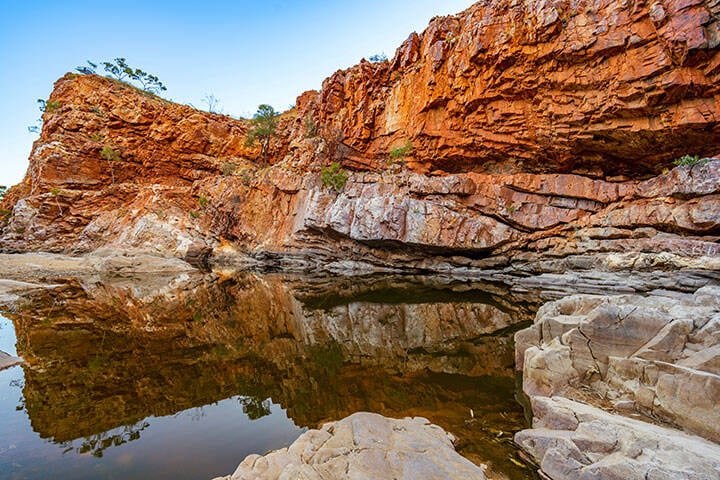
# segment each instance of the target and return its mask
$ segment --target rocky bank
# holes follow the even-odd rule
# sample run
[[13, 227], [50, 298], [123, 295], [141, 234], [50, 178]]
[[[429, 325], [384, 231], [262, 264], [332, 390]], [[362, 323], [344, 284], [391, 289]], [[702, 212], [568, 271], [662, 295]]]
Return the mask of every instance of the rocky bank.
[[[543, 472], [553, 479], [610, 478], [668, 478], [701, 479], [720, 478], [720, 405], [720, 352], [718, 345], [720, 310], [720, 286], [706, 286], [692, 294], [658, 293], [648, 296], [628, 295], [608, 296], [574, 295], [547, 304], [540, 308], [533, 326], [516, 334], [516, 365], [523, 370], [523, 390], [530, 397], [534, 417], [532, 429], [516, 434], [516, 442], [537, 460]], [[590, 407], [588, 403], [603, 407], [613, 413]]]
[[[244, 145], [248, 122], [176, 104], [100, 76], [68, 74], [56, 82], [25, 179], [5, 195], [0, 247], [3, 252], [53, 252], [76, 255], [109, 251], [184, 259], [197, 266], [344, 273], [442, 273], [461, 280], [488, 281], [537, 300], [561, 299], [540, 309], [534, 326], [517, 336], [517, 365], [524, 368], [524, 390], [531, 396], [537, 428], [517, 438], [550, 478], [574, 478], [577, 469], [553, 470], [552, 459], [571, 450], [582, 467], [605, 465], [635, 451], [626, 444], [604, 447], [572, 439], [602, 414], [589, 410], [570, 427], [548, 413], [585, 401], [626, 416], [632, 414], [718, 442], [711, 420], [717, 416], [717, 317], [715, 286], [720, 280], [720, 181], [719, 138], [720, 4], [713, 0], [639, 2], [490, 0], [478, 3], [458, 15], [434, 18], [424, 33], [413, 33], [388, 62], [364, 62], [328, 77], [321, 90], [302, 93], [294, 108], [282, 114], [267, 165], [262, 164], [258, 149]], [[333, 188], [323, 177], [323, 170], [334, 161], [348, 177]], [[615, 436], [637, 424], [613, 417]], [[700, 157], [678, 167], [672, 162], [684, 154]], [[532, 439], [538, 429], [551, 437], [541, 445]]]

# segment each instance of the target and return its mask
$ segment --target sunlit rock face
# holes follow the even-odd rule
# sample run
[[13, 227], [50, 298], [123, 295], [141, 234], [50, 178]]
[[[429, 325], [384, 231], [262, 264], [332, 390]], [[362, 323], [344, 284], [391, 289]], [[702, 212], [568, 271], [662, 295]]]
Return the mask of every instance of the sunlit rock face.
[[378, 165], [396, 147], [411, 141], [415, 150], [409, 160], [417, 169], [455, 171], [541, 171], [555, 173], [584, 168], [611, 174], [656, 171], [657, 165], [687, 153], [714, 154], [720, 133], [718, 121], [718, 5], [712, 1], [615, 2], [579, 1], [530, 1], [492, 0], [477, 3], [459, 15], [434, 18], [425, 32], [411, 34], [388, 63], [363, 63], [330, 76], [317, 94], [301, 97], [322, 123], [342, 133], [342, 138], [354, 151], [356, 165]]
[[[257, 150], [245, 146], [246, 122], [178, 105], [95, 75], [67, 75], [58, 81], [50, 99], [57, 107], [45, 112], [42, 134], [34, 146], [26, 179], [7, 194], [1, 208], [8, 211], [0, 236], [1, 251], [91, 252], [101, 248], [130, 249], [190, 259], [195, 263], [239, 263], [269, 268], [342, 271], [392, 269], [416, 272], [483, 269], [525, 277], [527, 270], [558, 273], [568, 270], [718, 270], [719, 160], [673, 168], [672, 160], [686, 154], [711, 157], [718, 142], [717, 81], [717, 4], [705, 1], [642, 4], [610, 2], [494, 2], [480, 2], [457, 16], [434, 18], [425, 32], [411, 35], [389, 62], [360, 64], [328, 78], [320, 91], [300, 95], [296, 107], [282, 115], [267, 167], [259, 163]], [[350, 175], [340, 192], [323, 183], [321, 170], [334, 161]]]
[[[88, 444], [102, 449], [103, 432], [125, 425], [141, 437], [146, 416], [163, 416], [241, 395], [249, 415], [264, 416], [266, 398], [282, 406], [297, 425], [311, 427], [361, 411], [372, 411], [395, 417], [424, 415], [460, 437], [459, 449], [471, 458], [487, 462], [486, 450], [495, 464], [513, 468], [507, 459], [510, 445], [498, 446], [498, 431], [511, 432], [522, 428], [522, 409], [513, 401], [514, 380], [512, 332], [528, 319], [533, 306], [496, 287], [424, 277], [313, 278], [245, 274], [221, 276], [178, 273], [165, 276], [87, 276], [57, 280], [59, 286], [30, 289], [6, 306], [17, 330], [19, 354], [25, 358], [24, 406], [38, 434], [60, 444], [85, 437]], [[494, 428], [482, 428], [469, 417], [471, 408], [482, 418]]]

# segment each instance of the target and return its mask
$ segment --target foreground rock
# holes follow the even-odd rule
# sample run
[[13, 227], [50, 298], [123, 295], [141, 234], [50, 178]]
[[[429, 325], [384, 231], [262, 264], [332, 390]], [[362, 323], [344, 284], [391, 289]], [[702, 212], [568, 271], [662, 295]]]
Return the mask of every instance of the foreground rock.
[[520, 432], [515, 436], [515, 442], [536, 459], [545, 477], [554, 480], [587, 480], [610, 479], [635, 480], [658, 479], [691, 480], [720, 480], [720, 446], [700, 438], [671, 429], [612, 414], [586, 404], [562, 398], [535, 397], [532, 402], [534, 418], [533, 429]]
[[369, 413], [357, 413], [339, 421], [326, 424], [319, 430], [311, 430], [305, 433], [288, 448], [275, 451], [264, 456], [249, 455], [232, 475], [223, 478], [227, 480], [320, 480], [365, 478], [377, 480], [445, 480], [450, 479], [481, 480], [485, 478], [484, 469], [473, 464], [454, 451], [453, 437], [438, 427], [421, 418], [389, 419], [380, 415]]
[[[523, 370], [523, 390], [533, 401], [534, 430], [517, 435], [516, 441], [540, 463], [543, 471], [552, 478], [643, 478], [662, 473], [669, 476], [659, 478], [720, 478], [720, 447], [698, 439], [690, 440], [677, 428], [714, 442], [720, 441], [720, 286], [706, 286], [691, 294], [660, 292], [647, 296], [630, 295], [608, 296], [575, 295], [547, 304], [539, 309], [534, 326], [516, 333], [516, 365]], [[579, 403], [556, 397], [574, 398], [612, 409], [616, 415], [590, 409]], [[661, 423], [667, 427], [646, 427], [644, 423], [631, 422], [619, 415], [630, 415]], [[584, 437], [588, 428], [595, 438]], [[581, 419], [580, 412], [587, 413], [589, 419]], [[668, 441], [657, 441], [664, 436]]]

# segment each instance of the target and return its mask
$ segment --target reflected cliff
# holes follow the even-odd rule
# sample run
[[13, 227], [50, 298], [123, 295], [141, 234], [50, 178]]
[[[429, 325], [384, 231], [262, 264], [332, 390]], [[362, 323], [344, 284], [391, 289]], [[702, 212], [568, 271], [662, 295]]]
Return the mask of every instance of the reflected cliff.
[[529, 319], [533, 306], [495, 286], [424, 277], [311, 278], [224, 272], [201, 276], [184, 275], [176, 278], [104, 278], [62, 279], [56, 288], [29, 292], [7, 315], [16, 327], [18, 353], [25, 358], [23, 398], [33, 430], [69, 453], [102, 456], [110, 449], [141, 440], [154, 428], [149, 418], [168, 417], [230, 399], [251, 421], [271, 416], [274, 407], [281, 407], [297, 426], [312, 428], [358, 411], [371, 411], [394, 417], [422, 415], [458, 436], [458, 450], [476, 462], [490, 462], [493, 469], [509, 478], [528, 478], [529, 474], [512, 461], [511, 433], [524, 427], [523, 411], [513, 400], [515, 390], [512, 333]]

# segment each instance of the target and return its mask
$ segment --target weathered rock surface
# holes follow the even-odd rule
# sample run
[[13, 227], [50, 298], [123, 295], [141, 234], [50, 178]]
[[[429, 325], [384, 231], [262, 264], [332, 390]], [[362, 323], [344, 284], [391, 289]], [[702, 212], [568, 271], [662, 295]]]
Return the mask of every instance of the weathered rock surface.
[[[248, 266], [339, 271], [488, 271], [514, 278], [568, 271], [718, 271], [720, 224], [720, 159], [659, 173], [681, 154], [712, 155], [717, 144], [717, 4], [707, 1], [653, 3], [521, 3], [496, 0], [477, 4], [456, 17], [435, 18], [425, 33], [411, 36], [390, 62], [358, 65], [327, 80], [322, 91], [300, 95], [297, 107], [283, 115], [268, 169], [257, 165], [257, 151], [244, 146], [245, 122], [171, 103], [101, 77], [68, 75], [59, 80], [50, 99], [61, 106], [45, 113], [42, 135], [34, 146], [26, 179], [7, 194], [1, 208], [12, 211], [0, 233], [0, 250], [87, 253], [103, 247], [129, 249], [184, 258], [203, 268], [207, 263], [234, 263]], [[322, 184], [320, 169], [334, 160], [353, 170], [340, 193]], [[414, 149], [400, 161], [387, 166], [389, 148], [410, 139]], [[314, 137], [303, 128], [311, 116], [320, 135]], [[114, 150], [118, 156], [103, 155], [103, 148]]]
[[718, 93], [718, 2], [665, 0], [656, 2], [530, 1], [493, 0], [478, 3], [456, 16], [434, 17], [425, 33], [411, 34], [388, 63], [363, 63], [329, 77], [317, 95], [303, 97], [322, 124], [341, 132], [346, 145], [353, 147], [356, 165], [367, 165], [386, 160], [391, 149], [411, 141], [415, 149], [409, 161], [418, 169], [456, 171], [497, 171], [520, 170], [556, 172], [582, 168], [611, 172], [653, 171], [685, 153], [712, 154], [720, 136]]
[[[548, 431], [517, 437], [549, 474], [651, 478], [697, 478], [718, 468], [699, 445], [692, 465], [683, 471], [678, 460], [686, 447], [674, 432], [666, 442], [655, 439], [658, 433], [593, 410], [578, 425], [554, 426], [539, 406], [567, 400], [539, 400], [552, 394], [615, 406], [720, 442], [717, 287], [720, 277], [720, 159], [714, 158], [720, 138], [720, 4], [714, 0], [631, 2], [492, 0], [478, 3], [459, 15], [433, 19], [426, 32], [411, 35], [389, 62], [365, 62], [327, 78], [321, 90], [300, 95], [296, 107], [283, 115], [268, 165], [259, 165], [257, 149], [245, 147], [246, 122], [174, 104], [100, 76], [66, 75], [56, 83], [40, 137], [32, 149], [27, 177], [1, 201], [0, 252], [44, 251], [96, 255], [39, 268], [51, 273], [58, 268], [78, 269], [83, 278], [112, 270], [116, 280], [143, 270], [183, 277], [191, 269], [181, 258], [204, 270], [212, 265], [336, 272], [444, 272], [459, 278], [504, 283], [517, 298], [540, 300], [579, 292], [626, 294], [653, 292], [653, 296], [574, 296], [542, 307], [535, 326], [517, 336], [518, 364], [524, 366], [524, 387]], [[285, 334], [305, 344], [342, 345], [342, 356], [447, 372], [484, 370], [442, 352], [471, 351], [475, 356], [489, 355], [478, 338], [513, 323], [506, 310], [460, 302], [379, 306], [361, 300], [330, 306], [320, 313], [279, 291], [284, 299], [264, 329], [242, 326], [244, 336], [271, 346]], [[152, 301], [168, 293], [156, 283], [132, 294], [115, 284], [108, 288], [88, 288], [109, 320], [121, 309], [116, 297], [144, 306], [154, 314], [130, 315], [119, 333], [148, 329], [172, 336], [187, 326], [156, 314]], [[20, 292], [48, 295], [20, 263], [13, 282], [0, 284], [0, 302], [16, 305]], [[346, 184], [337, 190], [322, 184], [322, 168], [333, 161], [351, 170]], [[227, 326], [195, 325], [199, 313], [186, 306], [178, 310], [197, 337], [210, 340]], [[710, 157], [696, 164], [670, 169], [672, 160], [688, 153]], [[318, 447], [317, 465], [337, 467], [346, 457], [323, 456]], [[120, 249], [145, 254], [144, 260], [101, 253]], [[589, 434], [601, 423], [609, 430], [599, 441]], [[83, 322], [83, 311], [77, 306], [67, 325]], [[267, 297], [243, 296], [250, 310]], [[254, 459], [250, 469], [269, 464], [267, 459]], [[389, 152], [406, 145], [404, 156]], [[447, 322], [447, 312], [462, 321]]]
[[532, 429], [516, 433], [515, 442], [536, 459], [545, 478], [556, 480], [587, 480], [610, 479], [634, 480], [659, 479], [690, 480], [711, 480], [720, 478], [720, 446], [700, 438], [682, 433], [676, 430], [613, 414], [586, 404], [559, 397], [539, 397], [533, 397], [532, 404], [534, 417]]
[[338, 421], [326, 424], [319, 430], [312, 430], [305, 433], [288, 448], [272, 452], [264, 456], [249, 455], [232, 475], [223, 478], [227, 480], [288, 480], [292, 479], [325, 480], [344, 478], [370, 478], [380, 480], [408, 480], [485, 479], [484, 469], [473, 464], [455, 452], [453, 445], [453, 437], [423, 418], [390, 419], [376, 414], [360, 412]]
[[[720, 446], [681, 434], [677, 429], [720, 443], [720, 348], [720, 286], [706, 286], [691, 294], [660, 292], [647, 296], [630, 295], [610, 296], [574, 295], [547, 304], [539, 309], [534, 326], [516, 333], [516, 366], [523, 369], [523, 390], [531, 398], [535, 418], [532, 430], [517, 435], [516, 442], [532, 455], [550, 478], [660, 478], [720, 478]], [[562, 397], [578, 399], [614, 410], [614, 414], [594, 409]], [[657, 427], [626, 419], [620, 415], [632, 415], [665, 425]]]
[[540, 307], [534, 326], [516, 334], [516, 365], [523, 370], [523, 390], [530, 396], [566, 395], [579, 388], [588, 388], [614, 404], [636, 409], [651, 417], [663, 420], [714, 441], [720, 441], [720, 358], [720, 286], [700, 288], [694, 295], [597, 297], [587, 296], [572, 296]]

